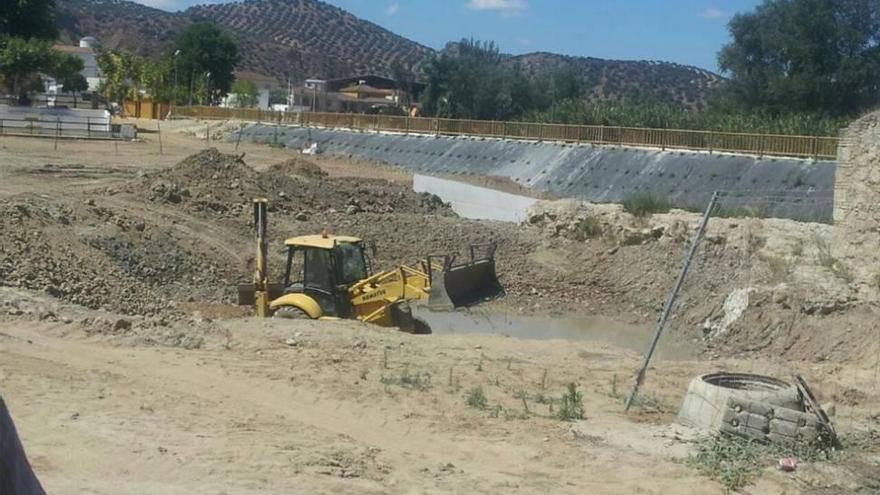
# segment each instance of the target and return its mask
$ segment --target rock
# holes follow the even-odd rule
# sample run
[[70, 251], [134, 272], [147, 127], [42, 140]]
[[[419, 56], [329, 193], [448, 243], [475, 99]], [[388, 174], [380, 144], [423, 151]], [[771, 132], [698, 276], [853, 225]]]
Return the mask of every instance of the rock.
[[301, 221], [308, 221], [310, 217], [309, 213], [304, 211], [299, 211], [294, 217], [296, 220]]
[[345, 212], [349, 215], [353, 215], [358, 213], [362, 211], [360, 207], [357, 205], [351, 204], [346, 207]]
[[139, 221], [134, 224], [134, 229], [139, 232], [143, 232], [145, 229], [145, 224], [143, 221]]

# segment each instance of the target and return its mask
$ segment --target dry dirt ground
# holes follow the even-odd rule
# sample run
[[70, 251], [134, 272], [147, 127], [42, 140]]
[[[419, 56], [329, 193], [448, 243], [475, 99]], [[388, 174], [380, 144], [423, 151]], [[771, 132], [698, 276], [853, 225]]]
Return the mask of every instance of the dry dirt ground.
[[[686, 465], [694, 435], [671, 425], [692, 376], [718, 370], [766, 373], [784, 378], [802, 372], [824, 403], [834, 403], [838, 427], [847, 434], [876, 428], [878, 419], [876, 307], [847, 283], [846, 269], [827, 259], [828, 226], [771, 220], [725, 219], [711, 224], [672, 320], [661, 358], [649, 372], [642, 403], [629, 416], [622, 415], [622, 402], [648, 334], [674, 276], [696, 216], [680, 211], [639, 220], [615, 207], [561, 202], [543, 203], [525, 226], [460, 220], [435, 199], [409, 191], [409, 175], [389, 167], [328, 157], [317, 158], [315, 165], [279, 148], [220, 140], [235, 124], [214, 127], [210, 151], [188, 158], [206, 148], [204, 123], [163, 122], [161, 155], [157, 132], [133, 143], [79, 142], [0, 138], [0, 387], [39, 477], [51, 493], [584, 493], [722, 493], [722, 487]], [[378, 266], [411, 261], [428, 252], [455, 251], [468, 242], [498, 240], [499, 273], [508, 296], [476, 308], [449, 334], [414, 336], [351, 322], [296, 322], [254, 319], [230, 304], [232, 284], [248, 277], [252, 258], [248, 203], [254, 194], [271, 197], [270, 231], [274, 247], [287, 235], [314, 232], [325, 226], [378, 241]], [[768, 465], [749, 493], [873, 493], [880, 468], [875, 445], [834, 462], [803, 463], [790, 475]], [[583, 393], [586, 420], [560, 421], [551, 409], [571, 382]], [[545, 338], [555, 326], [601, 315], [601, 332], [559, 340]], [[466, 333], [483, 317], [494, 335]], [[476, 387], [485, 392], [486, 405], [473, 400]], [[526, 331], [511, 338], [514, 320]]]

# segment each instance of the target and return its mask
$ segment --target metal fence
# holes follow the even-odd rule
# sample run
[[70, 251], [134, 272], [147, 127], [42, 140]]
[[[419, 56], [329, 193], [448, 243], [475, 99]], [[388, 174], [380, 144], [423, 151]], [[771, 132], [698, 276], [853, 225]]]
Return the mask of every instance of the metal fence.
[[121, 139], [120, 126], [108, 123], [108, 120], [88, 117], [82, 118], [66, 116], [62, 119], [58, 119], [35, 117], [11, 118], [5, 116], [0, 118], [0, 135], [34, 136], [64, 138]]
[[491, 121], [433, 118], [314, 112], [296, 113], [278, 112], [256, 109], [239, 109], [189, 106], [172, 109], [172, 115], [206, 119], [230, 119], [285, 124], [307, 125], [364, 130], [415, 133], [454, 136], [470, 136], [553, 141], [607, 145], [738, 153], [820, 159], [836, 159], [839, 138], [830, 136], [811, 136], [668, 129]]

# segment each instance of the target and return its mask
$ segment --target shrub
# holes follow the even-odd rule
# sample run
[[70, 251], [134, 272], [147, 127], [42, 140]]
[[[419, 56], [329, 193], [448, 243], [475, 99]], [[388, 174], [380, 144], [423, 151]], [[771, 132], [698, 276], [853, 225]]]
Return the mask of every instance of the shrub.
[[577, 391], [577, 385], [574, 383], [569, 383], [567, 387], [567, 392], [561, 397], [559, 409], [557, 413], [558, 418], [564, 421], [578, 420], [583, 419], [584, 415], [583, 397], [582, 393]]
[[471, 389], [467, 392], [466, 397], [466, 404], [470, 407], [481, 410], [487, 409], [488, 405], [488, 401], [482, 388], [478, 386]]
[[664, 198], [650, 194], [635, 194], [623, 200], [622, 204], [625, 211], [637, 217], [645, 217], [655, 213], [668, 213], [673, 206], [671, 202]]

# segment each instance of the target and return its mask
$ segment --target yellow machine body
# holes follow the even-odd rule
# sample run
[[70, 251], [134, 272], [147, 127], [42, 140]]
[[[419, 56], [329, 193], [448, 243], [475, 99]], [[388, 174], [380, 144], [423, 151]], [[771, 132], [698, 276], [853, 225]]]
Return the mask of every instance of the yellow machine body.
[[[472, 303], [503, 292], [495, 274], [494, 245], [490, 245], [487, 256], [477, 259], [472, 245], [469, 261], [455, 266], [449, 256], [430, 256], [412, 265], [401, 265], [392, 269], [370, 274], [369, 263], [363, 241], [359, 238], [350, 236], [333, 236], [325, 233], [288, 238], [285, 242], [288, 254], [285, 277], [283, 283], [269, 283], [266, 268], [267, 251], [266, 230], [266, 200], [254, 200], [254, 212], [257, 252], [254, 283], [239, 286], [239, 304], [254, 304], [256, 316], [280, 315], [318, 319], [351, 318], [383, 326], [397, 326], [404, 330], [419, 333], [430, 333], [428, 325], [413, 316], [408, 302], [421, 300], [434, 309], [447, 309]], [[302, 270], [294, 273], [294, 258], [302, 254]]]

